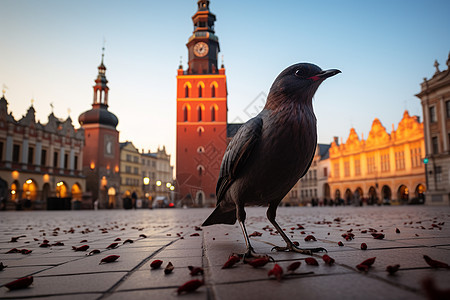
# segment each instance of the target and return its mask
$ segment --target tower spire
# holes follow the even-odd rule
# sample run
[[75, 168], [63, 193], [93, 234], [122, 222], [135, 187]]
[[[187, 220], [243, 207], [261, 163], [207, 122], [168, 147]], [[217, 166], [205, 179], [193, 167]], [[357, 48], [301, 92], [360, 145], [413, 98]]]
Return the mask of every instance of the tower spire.
[[100, 105], [101, 106], [108, 107], [108, 93], [109, 89], [107, 85], [108, 81], [105, 74], [106, 72], [106, 68], [104, 64], [104, 52], [105, 48], [103, 45], [102, 50], [102, 56], [100, 65], [98, 67], [98, 74], [96, 79], [95, 80], [96, 85], [93, 86], [94, 92], [93, 103], [93, 107], [96, 106]]

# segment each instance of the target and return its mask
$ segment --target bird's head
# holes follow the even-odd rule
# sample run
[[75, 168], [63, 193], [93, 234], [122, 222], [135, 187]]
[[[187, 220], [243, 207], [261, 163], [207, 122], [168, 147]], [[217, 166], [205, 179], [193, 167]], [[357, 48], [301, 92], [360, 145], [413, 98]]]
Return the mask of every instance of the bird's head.
[[272, 109], [284, 103], [296, 102], [300, 103], [311, 104], [314, 95], [319, 86], [324, 80], [341, 72], [342, 71], [336, 69], [324, 70], [314, 64], [306, 63], [299, 63], [291, 66], [282, 71], [277, 77], [271, 87], [265, 108], [270, 108]]

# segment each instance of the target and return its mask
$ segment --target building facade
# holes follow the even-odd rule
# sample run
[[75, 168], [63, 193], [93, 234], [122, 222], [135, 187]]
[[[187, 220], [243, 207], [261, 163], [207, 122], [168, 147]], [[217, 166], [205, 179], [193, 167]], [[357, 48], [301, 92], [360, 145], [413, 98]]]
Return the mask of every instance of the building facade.
[[436, 205], [450, 205], [450, 106], [450, 53], [447, 62], [447, 70], [440, 71], [438, 61], [434, 62], [436, 70], [432, 78], [428, 79], [425, 78], [421, 85], [421, 92], [416, 95], [421, 101], [423, 112], [425, 132], [426, 168], [427, 184], [428, 188], [426, 193], [427, 197], [427, 204]]
[[103, 62], [103, 53], [101, 63], [98, 68], [98, 74], [95, 80], [92, 109], [85, 112], [80, 115], [78, 120], [85, 133], [85, 145], [82, 163], [83, 173], [86, 177], [86, 190], [90, 195], [96, 207], [101, 208], [121, 208], [122, 204], [119, 197], [120, 193], [120, 174], [119, 163], [120, 159], [119, 138], [119, 133], [116, 128], [118, 123], [118, 118], [108, 110], [108, 96], [109, 90], [105, 73], [106, 68]]
[[[156, 207], [164, 207], [170, 205], [170, 203], [175, 206], [174, 191], [175, 189], [173, 177], [173, 168], [170, 164], [171, 155], [167, 154], [165, 146], [158, 148], [156, 152], [150, 152], [150, 150], [146, 153], [142, 149], [141, 158], [142, 163], [141, 168], [143, 180], [143, 190], [145, 195], [145, 199], [149, 199], [149, 205]], [[147, 176], [148, 180], [145, 179]]]
[[144, 196], [142, 188], [141, 165], [141, 156], [137, 148], [129, 141], [120, 144], [120, 179], [121, 181], [120, 186], [121, 196], [123, 203], [124, 208], [129, 208], [136, 207], [136, 202], [138, 198], [141, 200]]
[[176, 170], [177, 188], [176, 192], [177, 198], [183, 205], [192, 206], [212, 206], [216, 204], [215, 190], [220, 168], [221, 161], [227, 145], [227, 85], [224, 65], [218, 67], [219, 40], [214, 31], [215, 15], [209, 11], [209, 0], [199, 0], [198, 9], [192, 18], [194, 26], [194, 30], [186, 45], [188, 49], [188, 67], [185, 71], [180, 64], [177, 77], [177, 131]]
[[83, 158], [84, 134], [83, 129], [74, 129], [70, 116], [65, 120], [61, 120], [54, 116], [53, 112], [49, 115], [47, 124], [42, 124], [35, 119], [35, 110], [32, 105], [21, 119], [16, 121], [12, 114], [8, 112], [8, 103], [3, 92], [0, 105], [0, 209], [4, 210], [23, 209], [61, 209], [82, 208], [82, 196], [86, 187], [85, 178], [82, 173], [81, 163]]
[[336, 140], [331, 145], [329, 152], [331, 170], [329, 181], [331, 196], [338, 203], [359, 205], [363, 203], [372, 204], [380, 203], [390, 204], [423, 203], [425, 199], [424, 193], [426, 189], [425, 168], [422, 162], [425, 152], [423, 125], [416, 116], [411, 116], [405, 111], [397, 129], [393, 128], [390, 135], [378, 119], [374, 120], [367, 140], [359, 138], [356, 131], [352, 128], [346, 142], [339, 145]]

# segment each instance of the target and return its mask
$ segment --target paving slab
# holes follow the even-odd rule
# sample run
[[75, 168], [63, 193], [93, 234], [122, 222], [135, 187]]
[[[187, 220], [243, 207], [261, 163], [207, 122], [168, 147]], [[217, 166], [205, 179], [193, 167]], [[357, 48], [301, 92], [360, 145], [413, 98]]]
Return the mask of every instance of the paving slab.
[[[247, 207], [247, 232], [252, 235], [251, 243], [257, 253], [269, 256], [274, 260], [257, 269], [241, 261], [229, 270], [221, 267], [232, 253], [245, 253], [246, 247], [239, 224], [199, 227], [213, 209], [110, 210], [92, 211], [44, 211], [0, 212], [0, 261], [9, 266], [0, 272], [0, 298], [11, 299], [167, 299], [180, 299], [176, 291], [179, 286], [192, 279], [204, 280], [204, 284], [197, 291], [182, 295], [183, 299], [355, 299], [426, 299], [423, 281], [429, 277], [440, 290], [450, 290], [450, 269], [433, 269], [424, 261], [423, 255], [450, 264], [450, 207], [417, 206], [368, 207], [279, 207], [276, 219], [287, 236], [305, 248], [324, 247], [335, 261], [330, 267], [322, 261], [323, 252], [313, 254], [319, 266], [306, 265], [307, 254], [271, 251], [274, 246], [284, 246], [285, 242], [265, 217], [266, 207]], [[9, 291], [4, 285], [12, 280], [29, 275], [34, 277], [33, 285], [22, 290]], [[369, 257], [377, 257], [369, 272], [358, 271], [355, 266]], [[276, 263], [284, 270], [284, 276], [278, 281], [267, 275]], [[99, 264], [102, 258], [112, 254], [121, 256], [116, 262]], [[390, 276], [385, 270], [387, 265], [400, 264], [399, 272]], [[33, 250], [31, 254], [5, 254], [12, 248]], [[202, 267], [205, 273], [192, 277], [188, 266]], [[293, 273], [287, 272], [287, 265], [299, 260], [302, 265]], [[151, 270], [150, 264], [155, 258], [164, 261], [161, 269]], [[46, 238], [50, 244], [60, 241], [64, 246], [39, 247]], [[175, 270], [166, 276], [163, 269], [170, 260]], [[72, 246], [90, 245], [87, 251], [73, 251]], [[384, 233], [384, 240], [373, 239], [372, 232]], [[354, 239], [346, 240], [342, 234], [354, 233]], [[307, 235], [313, 235], [317, 241], [304, 241]], [[113, 242], [119, 243], [115, 249], [105, 249]], [[359, 249], [362, 242], [368, 245], [367, 251]], [[92, 249], [100, 250], [100, 254], [88, 255]], [[10, 238], [24, 235], [12, 243]], [[122, 243], [129, 238], [133, 243]], [[344, 246], [337, 245], [340, 240]]]

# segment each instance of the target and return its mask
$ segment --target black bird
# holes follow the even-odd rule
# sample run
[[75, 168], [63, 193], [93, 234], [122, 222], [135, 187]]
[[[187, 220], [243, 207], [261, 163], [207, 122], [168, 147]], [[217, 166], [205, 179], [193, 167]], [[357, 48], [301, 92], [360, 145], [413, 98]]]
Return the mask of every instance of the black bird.
[[235, 224], [237, 219], [241, 226], [245, 239], [247, 248], [246, 256], [254, 256], [254, 250], [250, 243], [245, 226], [246, 213], [244, 209], [245, 205], [268, 205], [267, 217], [286, 242], [286, 247], [274, 247], [275, 250], [282, 251], [288, 250], [306, 254], [326, 250], [322, 248], [303, 249], [294, 245], [275, 221], [277, 207], [283, 198], [301, 177], [305, 175], [311, 164], [317, 144], [316, 118], [313, 110], [312, 99], [319, 86], [325, 79], [342, 72], [336, 69], [324, 71], [316, 65], [308, 63], [298, 63], [287, 68], [280, 73], [272, 85], [264, 108], [258, 115], [242, 125], [226, 149], [222, 162], [216, 189], [217, 205], [215, 209], [202, 226], [217, 224]]

